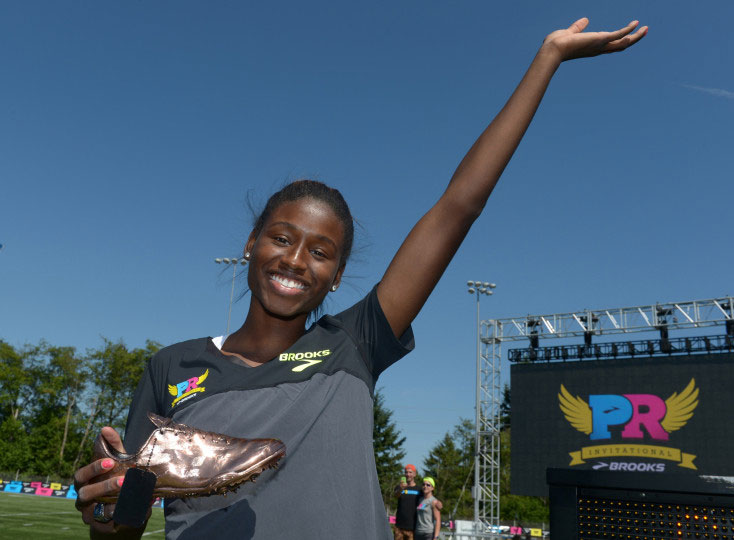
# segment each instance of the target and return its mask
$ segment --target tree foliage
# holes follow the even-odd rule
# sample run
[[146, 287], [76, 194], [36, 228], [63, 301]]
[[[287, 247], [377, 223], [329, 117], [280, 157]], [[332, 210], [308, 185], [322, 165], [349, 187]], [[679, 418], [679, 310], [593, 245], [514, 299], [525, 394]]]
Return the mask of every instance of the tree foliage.
[[501, 430], [509, 429], [511, 426], [511, 392], [509, 384], [505, 384], [503, 388], [503, 397], [502, 401], [500, 405], [500, 426]]
[[[453, 519], [474, 519], [474, 501], [472, 497], [474, 482], [474, 464], [475, 430], [474, 421], [462, 419], [457, 425], [432, 447], [424, 461], [424, 476], [432, 476], [436, 482], [436, 496], [443, 501], [444, 509], [442, 513]], [[515, 495], [510, 493], [510, 470], [511, 466], [510, 429], [511, 422], [510, 389], [505, 384], [500, 411], [501, 420], [500, 443], [500, 517], [503, 522], [526, 524], [548, 522], [549, 511], [547, 502], [545, 498]]]
[[376, 467], [382, 495], [387, 507], [393, 507], [394, 501], [393, 490], [401, 473], [403, 465], [402, 461], [405, 456], [403, 445], [405, 441], [392, 419], [393, 412], [384, 405], [384, 398], [379, 390], [375, 393], [373, 415], [373, 442]]
[[473, 468], [475, 442], [474, 435], [474, 425], [469, 419], [461, 419], [451, 432], [447, 432], [441, 440], [429, 451], [428, 456], [423, 462], [424, 476], [432, 476], [436, 482], [435, 494], [443, 503], [445, 509], [441, 512], [451, 519], [473, 519], [473, 500], [471, 494], [471, 489], [474, 483]]
[[20, 471], [27, 474], [69, 478], [77, 467], [90, 459], [94, 437], [104, 424], [121, 429], [136, 385], [148, 360], [160, 348], [156, 343], [148, 342], [144, 348], [128, 349], [123, 342], [114, 342], [104, 339], [103, 347], [81, 354], [73, 347], [51, 345], [45, 342], [16, 348], [0, 339], [0, 470], [10, 472]]

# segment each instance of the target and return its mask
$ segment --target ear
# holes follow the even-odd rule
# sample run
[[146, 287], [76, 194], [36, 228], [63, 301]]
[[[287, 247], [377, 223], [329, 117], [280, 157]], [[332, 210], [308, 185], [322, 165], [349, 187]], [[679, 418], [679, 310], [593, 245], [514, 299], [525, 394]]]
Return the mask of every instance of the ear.
[[255, 231], [252, 231], [249, 236], [244, 248], [243, 253], [249, 253], [250, 257], [248, 257], [248, 259], [250, 258], [253, 251], [255, 242], [256, 242], [257, 237], [255, 233]]
[[337, 288], [340, 284], [341, 280], [345, 267], [345, 264], [342, 264], [337, 271], [337, 272], [333, 281], [332, 282], [332, 286], [336, 286]]

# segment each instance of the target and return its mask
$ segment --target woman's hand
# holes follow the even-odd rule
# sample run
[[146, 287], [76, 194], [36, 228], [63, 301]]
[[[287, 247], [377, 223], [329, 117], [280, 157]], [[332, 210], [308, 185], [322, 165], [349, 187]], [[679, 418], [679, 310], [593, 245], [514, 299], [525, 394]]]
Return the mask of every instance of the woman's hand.
[[543, 44], [543, 49], [557, 53], [560, 61], [593, 56], [622, 51], [634, 44], [644, 37], [648, 30], [647, 26], [642, 27], [632, 34], [633, 30], [639, 25], [639, 21], [633, 21], [623, 28], [612, 32], [583, 32], [590, 21], [586, 18], [581, 18], [572, 24], [569, 28], [555, 31], [546, 37]]
[[[121, 527], [111, 520], [115, 507], [114, 503], [105, 503], [103, 507], [103, 515], [94, 516], [94, 512], [97, 499], [115, 497], [119, 494], [124, 478], [123, 476], [115, 476], [101, 480], [98, 478], [108, 472], [115, 467], [115, 461], [109, 458], [103, 458], [95, 461], [77, 470], [74, 475], [74, 483], [77, 493], [76, 508], [81, 512], [84, 523], [90, 526], [90, 538], [97, 538], [112, 534], [117, 538], [140, 538], [144, 529], [131, 529], [127, 527]], [[101, 434], [113, 448], [120, 452], [125, 452], [120, 436], [112, 427], [105, 427], [101, 429]]]

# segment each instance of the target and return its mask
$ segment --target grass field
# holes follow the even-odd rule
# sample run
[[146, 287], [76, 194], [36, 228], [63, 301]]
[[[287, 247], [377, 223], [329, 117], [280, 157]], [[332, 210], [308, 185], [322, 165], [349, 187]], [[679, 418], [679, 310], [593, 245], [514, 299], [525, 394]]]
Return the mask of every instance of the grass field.
[[[27, 540], [89, 539], [88, 527], [81, 521], [81, 514], [75, 509], [73, 500], [22, 494], [12, 494], [0, 492], [0, 540]], [[154, 508], [143, 538], [147, 539], [164, 540], [164, 523], [163, 510], [159, 508]]]

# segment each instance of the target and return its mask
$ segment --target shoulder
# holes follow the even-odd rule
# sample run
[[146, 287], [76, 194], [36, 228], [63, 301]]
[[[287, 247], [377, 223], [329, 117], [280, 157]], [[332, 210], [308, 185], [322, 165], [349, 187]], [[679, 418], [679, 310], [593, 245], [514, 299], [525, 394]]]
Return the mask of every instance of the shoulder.
[[325, 326], [333, 325], [338, 326], [343, 326], [350, 323], [356, 319], [363, 317], [365, 313], [373, 313], [377, 311], [381, 314], [381, 310], [376, 293], [377, 285], [375, 285], [365, 296], [347, 308], [335, 314], [327, 314], [321, 317], [315, 324]]
[[151, 362], [158, 363], [165, 363], [169, 362], [173, 359], [178, 359], [196, 357], [206, 350], [207, 346], [210, 341], [210, 337], [202, 337], [172, 344], [161, 349], [153, 356]]
[[374, 346], [379, 344], [381, 353], [388, 357], [392, 354], [396, 356], [395, 360], [410, 352], [414, 347], [414, 340], [412, 329], [408, 328], [404, 334], [397, 339], [394, 334], [380, 303], [377, 293], [378, 283], [358, 302], [341, 312], [334, 315], [325, 315], [316, 324], [326, 327], [330, 326], [339, 328], [347, 332], [358, 342], [368, 343]]
[[160, 349], [150, 360], [147, 367], [150, 376], [154, 381], [167, 378], [168, 374], [175, 373], [185, 366], [190, 365], [198, 365], [203, 357], [208, 357], [207, 351], [212, 348], [216, 349], [210, 338], [204, 337], [185, 341], [173, 344]]

